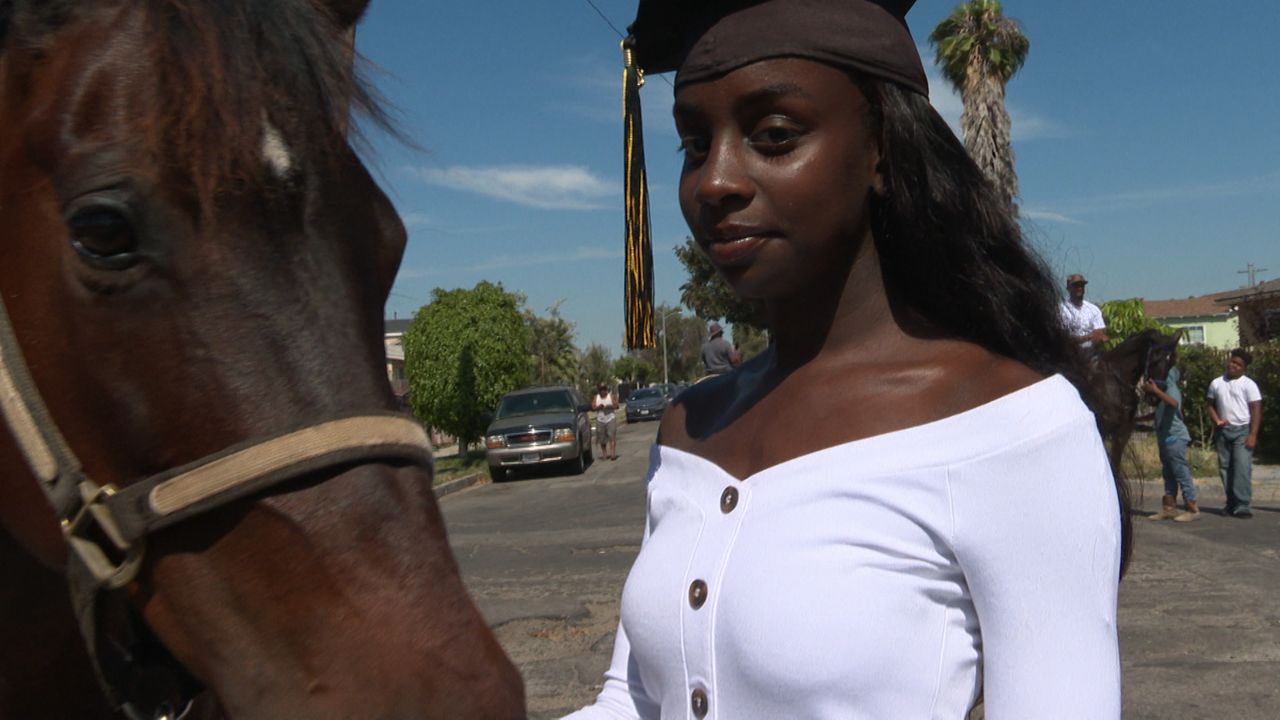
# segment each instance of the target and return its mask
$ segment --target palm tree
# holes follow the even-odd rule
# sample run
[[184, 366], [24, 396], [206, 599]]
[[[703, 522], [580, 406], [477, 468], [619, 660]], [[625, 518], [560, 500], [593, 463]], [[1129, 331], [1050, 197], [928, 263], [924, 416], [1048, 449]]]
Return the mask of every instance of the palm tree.
[[929, 39], [936, 52], [936, 63], [941, 66], [945, 77], [960, 92], [964, 107], [960, 123], [965, 145], [975, 161], [1015, 211], [1014, 199], [1019, 195], [1010, 132], [1010, 119], [1004, 105], [1005, 85], [1023, 64], [1029, 51], [1030, 43], [1017, 21], [1004, 15], [999, 0], [968, 0], [955, 8], [930, 34]]

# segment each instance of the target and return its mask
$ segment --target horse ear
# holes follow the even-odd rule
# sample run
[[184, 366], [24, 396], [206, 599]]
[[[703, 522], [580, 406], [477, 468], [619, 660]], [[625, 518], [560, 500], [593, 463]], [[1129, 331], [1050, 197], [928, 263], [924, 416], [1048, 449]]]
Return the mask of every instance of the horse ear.
[[345, 30], [354, 26], [361, 18], [371, 0], [317, 0], [326, 7], [340, 27]]

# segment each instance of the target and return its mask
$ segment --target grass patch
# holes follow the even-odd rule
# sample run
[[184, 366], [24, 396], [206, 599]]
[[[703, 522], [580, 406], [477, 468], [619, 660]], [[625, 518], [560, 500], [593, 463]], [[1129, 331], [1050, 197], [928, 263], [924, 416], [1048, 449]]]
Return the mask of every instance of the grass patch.
[[[1144, 432], [1135, 432], [1125, 452], [1121, 467], [1125, 476], [1131, 480], [1154, 480], [1163, 478], [1157, 442], [1154, 433]], [[1204, 450], [1194, 443], [1187, 448], [1187, 455], [1193, 477], [1216, 477], [1218, 472], [1216, 451], [1212, 447]]]
[[434, 486], [442, 483], [468, 475], [487, 472], [484, 450], [473, 449], [464, 457], [457, 453], [449, 455], [435, 457], [435, 471]]

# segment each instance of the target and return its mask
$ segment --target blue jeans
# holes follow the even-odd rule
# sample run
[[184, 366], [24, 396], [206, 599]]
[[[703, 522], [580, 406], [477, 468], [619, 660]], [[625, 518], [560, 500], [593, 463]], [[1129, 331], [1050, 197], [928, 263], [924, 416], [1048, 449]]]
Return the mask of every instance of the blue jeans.
[[1229, 425], [1218, 429], [1215, 435], [1215, 444], [1217, 452], [1220, 475], [1226, 495], [1227, 511], [1232, 512], [1249, 509], [1251, 497], [1251, 477], [1252, 451], [1246, 448], [1244, 444], [1250, 428], [1246, 425]]
[[1181, 438], [1170, 437], [1160, 442], [1159, 453], [1164, 481], [1164, 492], [1166, 496], [1176, 497], [1180, 486], [1185, 502], [1195, 502], [1197, 494], [1186, 452], [1188, 441]]

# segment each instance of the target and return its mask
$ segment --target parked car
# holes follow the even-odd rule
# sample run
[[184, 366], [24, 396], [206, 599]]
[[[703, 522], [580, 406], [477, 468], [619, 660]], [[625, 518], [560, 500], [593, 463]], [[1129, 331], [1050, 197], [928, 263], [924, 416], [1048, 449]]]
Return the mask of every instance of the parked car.
[[591, 429], [587, 414], [590, 406], [581, 402], [576, 390], [566, 385], [520, 389], [507, 394], [501, 400], [486, 433], [486, 458], [491, 477], [496, 481], [505, 480], [510, 471], [550, 464], [563, 464], [576, 474], [583, 472], [591, 456]]
[[649, 387], [635, 390], [630, 394], [626, 402], [626, 419], [628, 423], [636, 422], [640, 420], [660, 419], [668, 406], [669, 402], [661, 387]]
[[671, 383], [659, 384], [652, 387], [659, 389], [667, 400], [669, 405], [673, 401], [682, 389], [679, 385]]

